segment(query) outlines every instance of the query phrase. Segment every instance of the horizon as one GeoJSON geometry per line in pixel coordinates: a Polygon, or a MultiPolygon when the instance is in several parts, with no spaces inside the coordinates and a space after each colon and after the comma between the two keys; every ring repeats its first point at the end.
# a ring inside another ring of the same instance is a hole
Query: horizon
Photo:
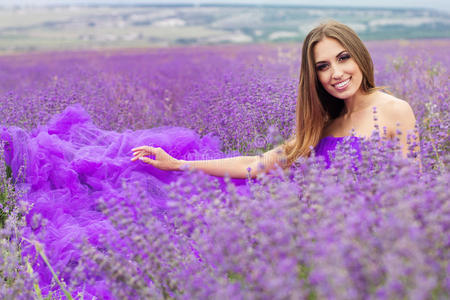
{"type": "Polygon", "coordinates": [[[54,0],[51,6],[43,6],[43,0],[38,0],[34,6],[13,6],[0,10],[0,52],[21,51],[30,51],[38,49],[65,49],[105,47],[137,47],[183,45],[254,43],[275,43],[301,41],[313,25],[327,19],[334,19],[351,27],[365,40],[440,38],[450,38],[450,21],[448,13],[431,9],[403,8],[383,8],[331,6],[322,8],[317,6],[305,5],[290,6],[269,4],[260,5],[250,4],[203,4],[199,5],[166,3],[162,7],[156,3],[134,4],[110,1],[106,4],[98,5],[93,1],[77,2],[78,5],[70,5],[72,1],[58,6],[54,0]]]}

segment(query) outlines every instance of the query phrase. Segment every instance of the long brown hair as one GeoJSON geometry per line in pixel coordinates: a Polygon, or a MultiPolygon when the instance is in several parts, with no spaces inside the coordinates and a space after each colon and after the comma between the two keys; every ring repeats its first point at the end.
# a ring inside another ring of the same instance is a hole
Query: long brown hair
{"type": "Polygon", "coordinates": [[[306,37],[303,43],[300,75],[296,108],[296,129],[293,137],[284,144],[285,153],[287,157],[287,165],[290,165],[301,156],[308,156],[315,145],[319,142],[324,128],[327,123],[340,115],[345,105],[343,100],[331,96],[322,86],[317,77],[314,59],[314,48],[317,43],[326,37],[335,39],[348,51],[359,67],[362,73],[363,77],[360,89],[365,93],[371,93],[375,88],[373,63],[369,53],[363,43],[352,29],[341,23],[334,21],[328,21],[313,29],[306,37]]]}

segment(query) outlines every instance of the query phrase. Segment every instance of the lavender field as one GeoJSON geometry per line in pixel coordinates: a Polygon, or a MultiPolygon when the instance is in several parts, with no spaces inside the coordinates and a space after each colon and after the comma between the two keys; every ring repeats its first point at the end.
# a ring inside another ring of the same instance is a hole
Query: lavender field
{"type": "Polygon", "coordinates": [[[373,139],[361,141],[361,156],[358,160],[345,140],[338,146],[330,168],[320,156],[301,159],[285,172],[279,170],[254,180],[217,178],[198,172],[165,172],[142,163],[131,162],[131,148],[145,144],[162,147],[175,157],[183,159],[211,159],[246,154],[254,155],[270,149],[290,136],[294,126],[300,51],[300,45],[231,45],[132,50],[38,53],[0,56],[0,219],[2,227],[0,235],[0,299],[362,299],[447,299],[450,295],[450,204],[448,200],[449,168],[449,40],[425,40],[421,41],[380,41],[366,43],[374,59],[376,83],[410,103],[415,112],[421,153],[410,153],[416,160],[402,158],[396,150],[396,141],[384,140],[381,128],[374,128],[373,139]]]}

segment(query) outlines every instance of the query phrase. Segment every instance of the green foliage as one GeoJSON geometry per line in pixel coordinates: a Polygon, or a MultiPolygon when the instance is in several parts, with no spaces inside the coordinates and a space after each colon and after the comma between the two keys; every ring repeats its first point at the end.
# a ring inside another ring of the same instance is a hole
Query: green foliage
{"type": "Polygon", "coordinates": [[[8,179],[12,178],[12,170],[10,166],[6,165],[5,164],[6,168],[6,178],[8,179]]]}
{"type": "Polygon", "coordinates": [[[312,268],[300,263],[298,265],[298,278],[303,280],[305,284],[305,286],[308,291],[307,299],[310,300],[316,300],[317,298],[317,294],[316,292],[309,281],[309,278],[312,268]]]}
{"type": "Polygon", "coordinates": [[[228,279],[232,282],[239,282],[243,284],[245,283],[245,279],[243,275],[239,273],[230,271],[228,273],[228,279]]]}
{"type": "MultiPolygon", "coordinates": [[[[62,281],[61,281],[51,265],[44,251],[43,245],[37,241],[34,241],[23,238],[25,240],[32,244],[35,248],[36,250],[44,261],[47,266],[50,270],[55,281],[59,286],[63,292],[67,300],[72,300],[74,299],[71,294],[67,289],[67,288],[66,284],[62,281]]],[[[51,291],[45,298],[42,297],[42,294],[38,283],[36,281],[34,284],[34,288],[36,293],[37,299],[48,299],[53,299],[51,291]]],[[[27,272],[31,274],[33,273],[33,270],[31,266],[27,260],[27,272]]]]}
{"type": "Polygon", "coordinates": [[[15,206],[15,200],[12,194],[11,196],[11,191],[14,191],[12,184],[10,182],[12,174],[11,166],[6,165],[6,170],[5,175],[0,174],[0,225],[3,229],[6,220],[15,206]]]}

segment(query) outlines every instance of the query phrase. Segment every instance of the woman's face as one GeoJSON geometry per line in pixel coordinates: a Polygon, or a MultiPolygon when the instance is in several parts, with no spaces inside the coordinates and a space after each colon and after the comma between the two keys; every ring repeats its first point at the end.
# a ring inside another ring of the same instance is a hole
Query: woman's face
{"type": "Polygon", "coordinates": [[[350,98],[359,92],[363,77],[360,68],[347,50],[335,39],[325,37],[314,46],[314,62],[317,75],[319,81],[328,93],[337,98],[345,100],[350,98]]]}

